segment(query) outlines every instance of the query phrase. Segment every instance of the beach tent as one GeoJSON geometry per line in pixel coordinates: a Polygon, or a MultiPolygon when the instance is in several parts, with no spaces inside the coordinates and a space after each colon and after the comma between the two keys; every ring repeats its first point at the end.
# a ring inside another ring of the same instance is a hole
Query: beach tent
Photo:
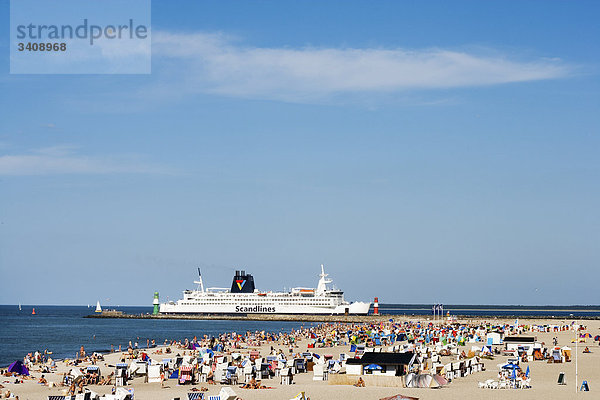
{"type": "Polygon", "coordinates": [[[26,376],[30,375],[28,369],[21,363],[23,362],[16,360],[18,361],[16,361],[9,365],[8,372],[26,376]]]}

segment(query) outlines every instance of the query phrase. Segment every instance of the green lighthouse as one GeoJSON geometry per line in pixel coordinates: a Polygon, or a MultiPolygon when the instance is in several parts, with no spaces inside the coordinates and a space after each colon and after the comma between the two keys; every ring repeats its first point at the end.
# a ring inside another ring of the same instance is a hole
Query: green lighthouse
{"type": "Polygon", "coordinates": [[[153,315],[158,315],[159,311],[159,293],[157,292],[154,293],[153,308],[153,315]]]}

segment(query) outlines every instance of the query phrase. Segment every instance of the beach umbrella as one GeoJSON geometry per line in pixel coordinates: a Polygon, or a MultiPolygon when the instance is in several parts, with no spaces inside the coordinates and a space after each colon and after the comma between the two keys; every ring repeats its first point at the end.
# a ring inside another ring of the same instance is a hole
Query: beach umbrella
{"type": "Polygon", "coordinates": [[[596,341],[600,341],[600,335],[598,335],[594,337],[595,342],[596,341]]]}
{"type": "Polygon", "coordinates": [[[381,370],[384,369],[380,366],[376,364],[371,364],[364,367],[365,370],[381,370]]]}

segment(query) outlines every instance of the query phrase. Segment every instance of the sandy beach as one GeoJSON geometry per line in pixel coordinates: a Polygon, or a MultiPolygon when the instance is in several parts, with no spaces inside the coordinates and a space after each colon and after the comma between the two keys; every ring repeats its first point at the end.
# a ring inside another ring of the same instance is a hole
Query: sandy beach
{"type": "MultiPolygon", "coordinates": [[[[296,374],[293,385],[281,385],[278,377],[263,380],[263,385],[273,388],[265,389],[243,389],[238,386],[231,386],[239,398],[248,400],[257,399],[290,399],[302,392],[312,399],[378,399],[400,393],[422,399],[476,399],[481,398],[562,399],[574,396],[588,398],[598,398],[600,379],[600,346],[591,339],[579,344],[575,355],[575,331],[569,330],[556,332],[524,332],[523,335],[534,336],[548,347],[552,347],[553,338],[558,338],[558,346],[568,346],[572,348],[572,363],[549,363],[545,361],[532,361],[521,364],[523,369],[529,366],[531,374],[531,389],[480,389],[477,383],[498,378],[498,364],[506,361],[509,356],[495,355],[492,360],[481,358],[485,365],[485,371],[475,373],[462,378],[455,379],[446,386],[439,389],[391,387],[336,385],[329,381],[314,381],[312,372],[296,374]],[[589,392],[576,392],[575,381],[575,360],[576,356],[578,368],[578,386],[586,379],[590,388],[589,392]],[[559,372],[565,372],[567,385],[557,385],[559,372]],[[592,353],[583,353],[586,346],[590,349],[592,353]]],[[[141,377],[130,380],[127,387],[135,389],[135,399],[162,400],[177,398],[185,399],[192,388],[208,387],[207,395],[218,395],[221,385],[208,385],[204,383],[180,386],[174,378],[166,381],[163,389],[160,383],[145,383],[141,377]]],[[[3,376],[1,380],[3,398],[8,390],[22,400],[46,399],[50,395],[63,395],[66,387],[50,387],[37,383],[42,374],[37,367],[33,367],[30,379],[24,379],[22,383],[14,383],[16,378],[3,376]]],[[[124,353],[104,354],[104,360],[97,363],[103,375],[112,372],[115,364],[123,358],[124,353]]],[[[332,347],[315,347],[307,350],[320,355],[331,354],[336,358],[342,353],[350,354],[349,344],[332,347]]],[[[262,356],[268,354],[272,346],[277,350],[281,348],[287,355],[288,348],[276,342],[271,342],[237,351],[243,354],[258,350],[262,356]]],[[[48,382],[60,382],[63,374],[74,367],[66,365],[64,361],[58,361],[56,372],[43,374],[48,382]]],[[[456,321],[463,324],[475,325],[480,323],[511,324],[514,320],[483,318],[456,321]]],[[[572,321],[536,319],[519,320],[520,325],[568,324],[572,321]]],[[[600,320],[584,320],[580,322],[593,337],[600,334],[600,320]]],[[[305,352],[310,339],[298,338],[294,352],[305,352]]],[[[111,393],[112,386],[88,385],[90,389],[99,394],[111,393]]],[[[159,362],[170,355],[153,354],[158,348],[150,350],[149,357],[159,362]]],[[[468,352],[475,343],[467,343],[458,350],[468,352]]],[[[456,355],[442,357],[444,363],[456,360],[456,355]]],[[[394,318],[394,323],[402,322],[410,318],[394,318]]],[[[184,351],[173,347],[173,355],[184,351]]],[[[87,361],[77,367],[85,367],[92,364],[87,361]]],[[[423,317],[422,323],[431,322],[423,317]]],[[[416,321],[414,316],[411,321],[416,321]]]]}

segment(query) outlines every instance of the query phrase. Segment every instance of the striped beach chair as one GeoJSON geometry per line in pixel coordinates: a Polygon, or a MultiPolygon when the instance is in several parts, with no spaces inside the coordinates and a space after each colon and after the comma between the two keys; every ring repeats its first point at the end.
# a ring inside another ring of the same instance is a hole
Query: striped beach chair
{"type": "Polygon", "coordinates": [[[189,392],[191,393],[187,393],[187,396],[188,400],[204,400],[204,393],[200,392],[189,392]]]}

